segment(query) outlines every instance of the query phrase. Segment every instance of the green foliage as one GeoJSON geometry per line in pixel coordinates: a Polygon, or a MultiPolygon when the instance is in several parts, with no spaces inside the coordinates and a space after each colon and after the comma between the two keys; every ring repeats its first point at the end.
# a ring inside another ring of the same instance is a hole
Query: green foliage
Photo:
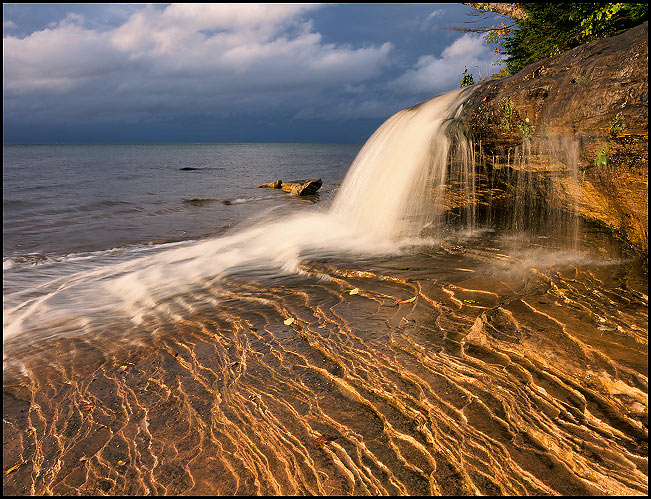
{"type": "Polygon", "coordinates": [[[512,103],[509,97],[503,97],[498,101],[498,105],[502,115],[500,123],[500,128],[510,129],[510,119],[513,112],[513,108],[512,103]]]}
{"type": "Polygon", "coordinates": [[[541,128],[541,134],[545,137],[550,137],[550,133],[549,128],[547,124],[543,124],[541,128]]]}
{"type": "Polygon", "coordinates": [[[626,166],[630,168],[643,168],[646,160],[646,156],[638,154],[627,153],[623,161],[626,166]]]}
{"type": "Polygon", "coordinates": [[[460,77],[460,87],[465,87],[474,84],[474,79],[472,73],[468,73],[468,72],[467,68],[465,68],[463,73],[460,77]]]}
{"type": "Polygon", "coordinates": [[[623,131],[626,127],[626,125],[624,121],[623,122],[623,117],[622,112],[619,112],[612,121],[610,130],[611,134],[615,135],[623,131]]]}
{"type": "Polygon", "coordinates": [[[595,159],[594,164],[598,167],[607,165],[607,155],[609,151],[609,147],[608,145],[603,149],[598,149],[596,158],[595,159]]]}
{"type": "Polygon", "coordinates": [[[504,28],[493,30],[484,37],[488,42],[499,42],[497,50],[507,56],[506,63],[510,73],[514,74],[529,64],[561,53],[572,48],[595,39],[616,35],[644,22],[648,16],[648,5],[639,3],[524,3],[518,5],[528,13],[525,18],[517,21],[517,29],[510,29],[504,35],[504,28]]]}
{"type": "Polygon", "coordinates": [[[588,75],[582,74],[583,75],[576,76],[574,79],[574,83],[581,85],[586,85],[593,80],[593,76],[592,74],[588,75]]]}
{"type": "Polygon", "coordinates": [[[488,80],[492,80],[501,78],[509,76],[510,74],[507,68],[506,67],[502,67],[498,72],[492,74],[485,78],[488,80]]]}
{"type": "Polygon", "coordinates": [[[526,121],[521,121],[518,125],[518,126],[526,139],[530,139],[535,131],[535,126],[532,124],[530,124],[527,119],[526,121]]]}

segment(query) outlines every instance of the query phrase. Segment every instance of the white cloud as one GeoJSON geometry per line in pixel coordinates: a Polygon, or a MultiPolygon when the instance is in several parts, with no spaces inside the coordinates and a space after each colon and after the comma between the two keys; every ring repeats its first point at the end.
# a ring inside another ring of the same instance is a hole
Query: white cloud
{"type": "Polygon", "coordinates": [[[444,13],[443,9],[437,9],[432,11],[425,16],[419,16],[411,19],[405,22],[404,25],[408,30],[425,31],[433,31],[439,26],[434,18],[440,17],[444,13]]]}
{"type": "Polygon", "coordinates": [[[483,78],[489,73],[497,71],[496,67],[490,64],[497,59],[492,54],[491,48],[487,46],[480,35],[465,34],[444,49],[439,57],[428,55],[420,57],[414,66],[406,71],[399,77],[389,83],[389,87],[394,90],[406,93],[427,93],[434,94],[449,90],[459,86],[459,77],[467,66],[469,72],[474,74],[475,81],[479,81],[479,72],[483,78]]]}
{"type": "Polygon", "coordinates": [[[318,7],[317,5],[302,4],[172,4],[162,12],[162,16],[169,22],[192,30],[205,29],[248,29],[279,26],[303,13],[318,7]]]}
{"type": "MultiPolygon", "coordinates": [[[[401,107],[398,103],[423,98],[458,87],[458,78],[465,66],[478,77],[476,65],[486,74],[493,54],[479,36],[465,34],[437,55],[424,55],[400,76],[387,84],[380,78],[393,63],[394,46],[389,42],[360,46],[326,42],[309,18],[320,5],[276,4],[174,4],[166,6],[148,4],[114,17],[115,23],[101,25],[73,13],[52,26],[21,37],[4,34],[4,88],[6,111],[17,115],[28,106],[35,118],[55,120],[74,114],[96,120],[119,120],[128,115],[131,121],[199,114],[214,116],[243,115],[280,110],[299,119],[314,117],[332,119],[362,117],[381,117],[401,107]]],[[[441,8],[425,14],[418,22],[433,24],[441,15],[441,8]]],[[[90,10],[85,16],[96,15],[90,10]]]]}
{"type": "Polygon", "coordinates": [[[66,19],[54,28],[36,32],[26,38],[4,37],[4,87],[7,92],[20,94],[40,90],[51,90],[59,93],[73,90],[90,79],[99,77],[116,70],[122,66],[122,57],[109,47],[105,36],[74,24],[73,19],[66,19]]]}
{"type": "Polygon", "coordinates": [[[160,109],[206,110],[211,106],[221,112],[232,108],[242,102],[254,100],[261,106],[289,105],[308,93],[313,96],[326,89],[361,83],[380,74],[393,47],[390,43],[358,48],[325,43],[305,16],[319,5],[278,4],[175,4],[164,7],[148,5],[133,13],[117,27],[100,31],[83,27],[83,18],[72,15],[54,26],[31,34],[23,38],[8,36],[4,38],[5,71],[4,75],[5,93],[10,97],[25,94],[40,95],[74,93],[95,107],[104,106],[107,112],[128,109],[131,113],[142,108],[150,112],[158,105],[160,109]]]}
{"type": "Polygon", "coordinates": [[[427,17],[427,18],[425,19],[430,20],[439,15],[442,14],[443,11],[440,9],[439,9],[432,11],[427,17]]]}

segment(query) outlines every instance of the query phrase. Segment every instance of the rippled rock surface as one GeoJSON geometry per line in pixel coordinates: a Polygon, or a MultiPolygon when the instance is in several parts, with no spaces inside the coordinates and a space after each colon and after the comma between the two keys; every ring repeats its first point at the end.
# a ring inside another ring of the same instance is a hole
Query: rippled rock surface
{"type": "Polygon", "coordinates": [[[508,254],[488,235],[481,243],[421,247],[403,256],[363,260],[327,259],[302,261],[300,274],[286,277],[234,272],[169,301],[167,314],[146,316],[137,332],[114,328],[53,337],[14,338],[6,340],[3,399],[3,490],[4,494],[248,494],[374,494],[497,494],[627,495],[648,493],[648,302],[646,276],[633,263],[599,260],[540,249],[508,254]]]}

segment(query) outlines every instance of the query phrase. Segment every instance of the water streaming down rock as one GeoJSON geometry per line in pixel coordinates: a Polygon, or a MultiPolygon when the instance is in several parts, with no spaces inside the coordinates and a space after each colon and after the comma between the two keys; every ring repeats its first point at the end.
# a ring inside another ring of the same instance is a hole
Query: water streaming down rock
{"type": "MultiPolygon", "coordinates": [[[[527,156],[527,141],[531,152],[526,165],[537,176],[523,179],[523,186],[528,186],[530,181],[547,178],[555,183],[557,199],[568,207],[578,208],[584,231],[607,233],[607,238],[622,241],[629,256],[645,259],[648,252],[648,22],[617,36],[595,40],[548,59],[537,61],[511,77],[483,82],[465,103],[463,120],[476,143],[481,141],[484,160],[491,169],[501,170],[507,165],[518,167],[517,148],[527,156]],[[557,160],[564,161],[566,154],[557,147],[565,144],[579,162],[578,196],[560,173],[557,160]],[[539,146],[546,145],[557,148],[559,154],[539,155],[539,146]]],[[[542,189],[552,187],[537,182],[542,189]]]]}
{"type": "Polygon", "coordinates": [[[484,161],[468,160],[476,169],[477,183],[469,182],[476,189],[474,208],[478,214],[476,223],[499,230],[512,239],[514,245],[523,245],[534,241],[543,246],[577,250],[581,250],[581,242],[579,207],[582,195],[579,182],[578,149],[576,140],[566,137],[526,139],[522,145],[509,150],[505,158],[493,157],[490,168],[478,143],[479,155],[484,161]]]}
{"type": "Polygon", "coordinates": [[[144,315],[154,310],[167,310],[166,301],[181,294],[191,294],[198,283],[211,281],[236,268],[263,269],[267,272],[296,272],[301,259],[320,254],[341,254],[374,255],[390,253],[410,245],[441,240],[452,232],[460,230],[470,234],[477,229],[500,229],[510,235],[514,249],[526,243],[531,237],[544,238],[543,245],[576,249],[578,218],[571,207],[559,204],[558,190],[576,184],[576,158],[571,143],[540,144],[537,153],[558,163],[557,176],[572,177],[570,182],[558,182],[547,172],[541,176],[530,168],[531,146],[527,140],[501,168],[498,161],[489,172],[475,162],[475,145],[467,136],[459,118],[465,101],[476,89],[471,87],[446,93],[397,113],[380,126],[359,152],[329,210],[295,214],[285,219],[261,223],[223,237],[152,249],[146,257],[133,253],[118,262],[104,254],[80,266],[70,261],[58,266],[59,276],[52,280],[49,267],[34,267],[30,288],[7,294],[4,307],[4,336],[8,337],[24,331],[39,330],[47,323],[48,334],[87,327],[92,323],[127,319],[139,326],[144,315]]]}
{"type": "Polygon", "coordinates": [[[331,211],[347,220],[362,232],[373,234],[385,239],[396,239],[428,235],[440,240],[454,229],[471,233],[478,229],[499,230],[509,234],[515,244],[525,244],[533,238],[547,247],[578,249],[580,192],[578,178],[578,148],[575,140],[568,138],[545,138],[532,141],[528,140],[508,153],[505,164],[494,160],[491,169],[477,161],[477,154],[482,157],[481,144],[470,139],[460,119],[464,103],[477,87],[450,92],[395,114],[374,133],[357,156],[333,204],[331,211]]]}
{"type": "MultiPolygon", "coordinates": [[[[462,89],[441,95],[417,106],[398,112],[384,123],[368,140],[351,166],[332,207],[331,212],[346,219],[360,230],[388,239],[418,236],[423,228],[436,221],[441,222],[445,206],[445,195],[449,166],[449,156],[452,139],[449,134],[452,121],[461,112],[463,101],[472,90],[462,89]]],[[[463,155],[462,164],[465,199],[463,204],[469,209],[473,209],[474,178],[468,173],[473,169],[469,155],[470,147],[462,134],[456,134],[456,145],[463,155]]]]}

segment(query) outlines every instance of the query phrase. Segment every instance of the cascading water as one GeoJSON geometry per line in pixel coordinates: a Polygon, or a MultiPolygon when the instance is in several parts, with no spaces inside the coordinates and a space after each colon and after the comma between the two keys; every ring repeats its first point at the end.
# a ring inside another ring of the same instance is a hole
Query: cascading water
{"type": "Polygon", "coordinates": [[[419,105],[399,112],[386,121],[369,139],[354,161],[331,208],[332,213],[347,220],[361,231],[389,239],[418,235],[424,226],[440,219],[444,208],[444,193],[449,163],[450,138],[447,131],[449,123],[461,110],[463,102],[471,91],[463,89],[444,94],[419,105]]]}
{"type": "MultiPolygon", "coordinates": [[[[479,227],[478,206],[488,213],[480,222],[490,228],[494,214],[492,186],[496,176],[504,177],[499,168],[486,172],[475,165],[475,146],[455,123],[474,87],[449,92],[397,113],[380,126],[361,149],[351,166],[329,210],[296,214],[280,221],[266,221],[223,237],[150,250],[148,257],[134,254],[116,263],[104,253],[80,267],[75,261],[58,264],[59,277],[51,280],[48,265],[35,267],[29,289],[13,291],[4,297],[4,338],[25,330],[39,329],[46,323],[49,334],[79,328],[88,329],[90,322],[124,316],[139,325],[143,315],[157,309],[167,310],[166,300],[205,284],[236,268],[263,269],[268,272],[295,272],[302,258],[323,254],[387,254],[409,245],[441,240],[451,226],[471,231],[479,227]],[[33,278],[40,283],[33,287],[33,278]]],[[[541,193],[540,186],[532,187],[533,172],[528,170],[530,152],[528,147],[516,152],[514,189],[510,206],[498,206],[518,245],[524,244],[522,237],[532,231],[537,234],[563,234],[575,248],[577,218],[571,211],[557,205],[553,182],[541,193]]],[[[556,159],[561,152],[568,155],[564,162],[573,166],[576,177],[576,150],[566,144],[544,150],[556,159]]],[[[509,159],[506,170],[508,176],[513,175],[509,159]]]]}

